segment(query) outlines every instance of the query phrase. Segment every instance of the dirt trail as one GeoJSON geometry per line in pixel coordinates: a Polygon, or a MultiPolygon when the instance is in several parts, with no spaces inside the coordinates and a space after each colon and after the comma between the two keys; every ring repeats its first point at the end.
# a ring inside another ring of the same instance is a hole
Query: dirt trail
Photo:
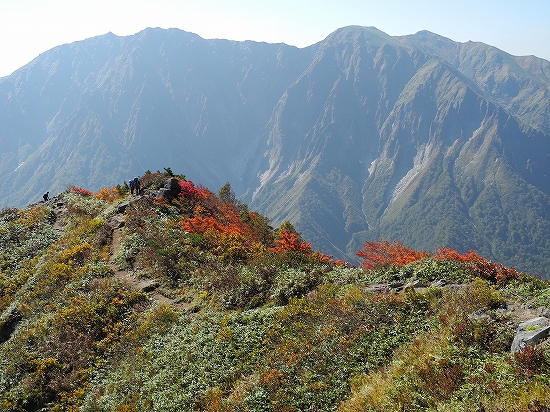
{"type": "Polygon", "coordinates": [[[110,247],[110,251],[109,264],[113,270],[115,277],[121,280],[131,288],[136,290],[140,290],[148,294],[150,298],[160,303],[169,305],[179,310],[183,310],[187,309],[186,305],[164,295],[158,291],[158,283],[151,279],[137,279],[134,274],[126,270],[121,270],[114,261],[115,257],[119,251],[123,233],[123,228],[115,228],[112,233],[112,239],[110,247]]]}
{"type": "MultiPolygon", "coordinates": [[[[164,295],[158,291],[158,285],[153,279],[137,279],[133,273],[119,269],[114,260],[115,257],[119,250],[123,233],[122,227],[113,228],[110,249],[109,264],[113,270],[115,277],[121,280],[132,289],[144,291],[150,298],[163,304],[167,304],[179,310],[184,310],[188,309],[187,305],[170,298],[164,295]]],[[[65,204],[57,198],[53,198],[48,201],[49,206],[52,207],[55,217],[53,224],[53,228],[62,236],[65,231],[66,221],[66,217],[68,210],[65,204]]],[[[120,221],[124,220],[124,214],[117,214],[120,221]]]]}

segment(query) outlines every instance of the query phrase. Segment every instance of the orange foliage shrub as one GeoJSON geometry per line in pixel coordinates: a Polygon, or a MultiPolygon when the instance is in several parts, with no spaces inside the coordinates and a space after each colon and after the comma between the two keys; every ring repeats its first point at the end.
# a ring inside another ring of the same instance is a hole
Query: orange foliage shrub
{"type": "Polygon", "coordinates": [[[98,191],[94,196],[95,198],[106,201],[106,202],[111,203],[115,200],[120,198],[120,195],[116,187],[111,187],[113,188],[103,188],[98,191]]]}
{"type": "Polygon", "coordinates": [[[210,216],[204,217],[200,215],[197,215],[192,217],[181,220],[181,226],[182,230],[190,233],[203,234],[210,229],[223,230],[223,226],[213,217],[210,216]]]}
{"type": "Polygon", "coordinates": [[[519,273],[513,268],[507,268],[498,262],[493,262],[481,256],[473,250],[461,254],[451,248],[441,247],[437,250],[433,256],[426,252],[419,252],[406,247],[400,242],[391,243],[385,239],[378,242],[366,242],[363,249],[358,251],[356,254],[363,259],[362,266],[366,269],[370,269],[384,263],[401,266],[417,261],[424,258],[431,258],[435,260],[451,260],[462,263],[470,267],[476,276],[494,283],[502,283],[515,278],[519,277],[519,273]]]}
{"type": "Polygon", "coordinates": [[[456,251],[449,248],[440,247],[433,256],[434,259],[447,260],[453,260],[470,265],[478,277],[485,279],[494,283],[502,283],[518,277],[519,273],[513,268],[507,268],[498,262],[493,262],[481,256],[474,251],[471,250],[466,253],[460,254],[456,251]]]}
{"type": "Polygon", "coordinates": [[[344,261],[339,261],[335,262],[331,256],[324,254],[319,251],[312,251],[311,246],[312,244],[300,239],[299,235],[286,229],[280,231],[278,237],[274,241],[276,246],[267,249],[270,251],[278,254],[288,252],[297,252],[310,257],[319,262],[334,265],[343,265],[344,261]]]}
{"type": "Polygon", "coordinates": [[[424,258],[430,257],[430,254],[426,252],[419,252],[406,247],[401,242],[396,242],[392,243],[386,240],[382,240],[378,242],[366,242],[363,249],[359,251],[355,254],[363,259],[362,266],[366,269],[374,268],[380,264],[385,263],[402,266],[424,258]]]}
{"type": "Polygon", "coordinates": [[[279,233],[279,237],[275,240],[276,246],[268,249],[271,251],[277,253],[281,253],[285,251],[294,251],[303,253],[308,255],[312,253],[311,248],[311,243],[307,243],[299,238],[298,235],[287,230],[284,230],[279,233]]]}

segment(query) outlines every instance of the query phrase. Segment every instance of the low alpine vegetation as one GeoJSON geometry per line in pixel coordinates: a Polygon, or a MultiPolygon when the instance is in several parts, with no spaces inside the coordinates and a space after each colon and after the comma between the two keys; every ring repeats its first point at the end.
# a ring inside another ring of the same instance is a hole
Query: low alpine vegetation
{"type": "Polygon", "coordinates": [[[139,193],[124,184],[94,192],[73,186],[46,203],[0,211],[0,410],[5,411],[248,411],[252,412],[469,410],[474,411],[543,411],[550,407],[550,347],[544,340],[512,354],[509,349],[520,319],[512,307],[532,308],[534,315],[548,313],[550,305],[549,283],[488,260],[473,251],[462,253],[443,247],[432,253],[415,251],[395,241],[367,242],[357,254],[363,264],[358,268],[314,250],[288,221],[273,229],[269,219],[237,200],[228,183],[217,194],[167,169],[141,176],[139,193]],[[167,178],[177,183],[176,195],[163,196],[167,178]]]}

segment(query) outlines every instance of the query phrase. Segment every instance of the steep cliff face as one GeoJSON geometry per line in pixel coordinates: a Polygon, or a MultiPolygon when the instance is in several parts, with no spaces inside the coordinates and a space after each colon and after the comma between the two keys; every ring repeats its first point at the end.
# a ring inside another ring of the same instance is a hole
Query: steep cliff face
{"type": "Polygon", "coordinates": [[[416,49],[435,56],[451,65],[458,70],[478,87],[485,97],[491,100],[513,114],[523,123],[546,133],[550,134],[550,62],[533,56],[513,56],[498,49],[479,42],[458,43],[426,31],[422,31],[414,35],[398,37],[401,42],[416,49]]]}
{"type": "Polygon", "coordinates": [[[52,49],[0,82],[0,206],[20,206],[39,199],[45,189],[55,193],[73,184],[93,190],[120,183],[136,174],[167,167],[213,189],[229,181],[239,197],[272,218],[274,226],[288,218],[316,248],[351,260],[364,241],[385,238],[401,241],[414,248],[431,250],[443,244],[464,251],[470,249],[519,269],[544,273],[550,260],[550,64],[534,57],[515,57],[482,43],[459,43],[428,32],[393,38],[374,28],[345,27],[309,48],[299,49],[281,44],[209,40],[178,30],[147,29],[133,36],[119,37],[110,34],[52,49]]]}

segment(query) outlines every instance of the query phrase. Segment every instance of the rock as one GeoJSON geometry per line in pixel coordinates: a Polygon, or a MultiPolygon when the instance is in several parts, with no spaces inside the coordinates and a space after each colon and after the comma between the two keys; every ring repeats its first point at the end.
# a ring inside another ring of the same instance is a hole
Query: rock
{"type": "Polygon", "coordinates": [[[384,283],[385,284],[375,284],[369,285],[366,289],[366,291],[374,293],[379,293],[388,292],[389,290],[389,285],[384,283]]]}
{"type": "Polygon", "coordinates": [[[444,279],[440,279],[430,285],[433,287],[442,287],[446,286],[448,282],[444,279]]]}
{"type": "Polygon", "coordinates": [[[412,288],[414,289],[419,288],[424,288],[426,287],[422,282],[418,280],[414,280],[414,281],[409,282],[404,285],[404,289],[406,290],[412,288]]]}
{"type": "Polygon", "coordinates": [[[119,215],[116,215],[112,217],[108,220],[109,227],[110,225],[113,229],[117,229],[123,227],[125,223],[125,221],[123,217],[119,215]]]}
{"type": "Polygon", "coordinates": [[[126,210],[130,204],[130,202],[128,201],[120,203],[117,207],[117,213],[122,214],[126,212],[126,210]]]}
{"type": "Polygon", "coordinates": [[[146,293],[152,292],[153,291],[158,288],[159,284],[156,281],[152,280],[143,280],[136,285],[136,289],[140,290],[146,293]]]}
{"type": "Polygon", "coordinates": [[[536,345],[541,340],[545,338],[550,332],[550,322],[548,318],[541,316],[519,324],[518,328],[511,347],[511,352],[514,353],[520,351],[525,345],[536,345]]]}
{"type": "Polygon", "coordinates": [[[448,287],[446,288],[452,289],[450,290],[458,291],[464,288],[466,286],[462,284],[450,284],[446,286],[448,287]]]}
{"type": "Polygon", "coordinates": [[[489,308],[485,307],[479,309],[473,313],[467,316],[471,320],[485,320],[490,319],[489,308]]]}
{"type": "Polygon", "coordinates": [[[8,314],[4,313],[0,321],[0,345],[8,340],[9,340],[19,325],[22,319],[22,317],[18,310],[11,307],[12,310],[8,309],[8,314]]]}
{"type": "Polygon", "coordinates": [[[537,308],[537,315],[540,316],[548,318],[550,318],[550,309],[546,307],[542,306],[537,308]]]}
{"type": "Polygon", "coordinates": [[[181,188],[179,184],[179,180],[176,178],[170,178],[165,181],[164,187],[160,189],[157,193],[157,197],[162,197],[168,200],[174,199],[180,194],[181,188]]]}

